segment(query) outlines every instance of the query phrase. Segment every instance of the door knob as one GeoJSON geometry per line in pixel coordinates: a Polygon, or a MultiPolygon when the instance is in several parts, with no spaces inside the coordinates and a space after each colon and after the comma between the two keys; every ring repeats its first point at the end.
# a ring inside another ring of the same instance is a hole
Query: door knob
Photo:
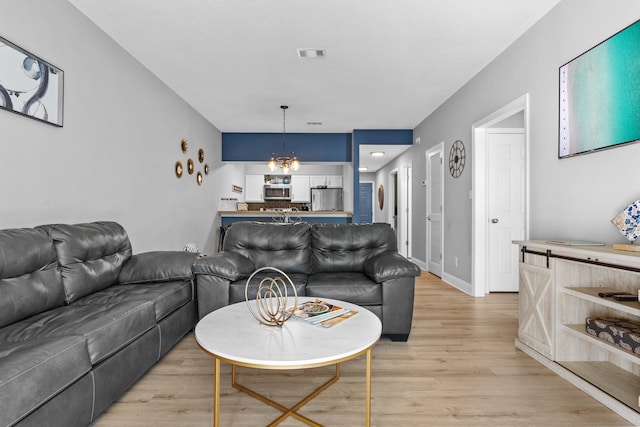
{"type": "Polygon", "coordinates": [[[498,218],[492,218],[491,221],[491,223],[495,224],[499,222],[498,218]]]}

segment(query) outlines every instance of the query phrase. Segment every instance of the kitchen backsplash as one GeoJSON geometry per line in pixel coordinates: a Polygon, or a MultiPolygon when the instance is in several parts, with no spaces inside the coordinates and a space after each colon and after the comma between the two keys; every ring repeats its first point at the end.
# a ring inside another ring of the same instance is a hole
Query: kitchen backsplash
{"type": "Polygon", "coordinates": [[[260,211],[261,209],[280,208],[296,208],[299,210],[308,210],[310,205],[309,203],[293,203],[289,201],[283,200],[276,200],[260,203],[248,203],[248,211],[260,211]]]}

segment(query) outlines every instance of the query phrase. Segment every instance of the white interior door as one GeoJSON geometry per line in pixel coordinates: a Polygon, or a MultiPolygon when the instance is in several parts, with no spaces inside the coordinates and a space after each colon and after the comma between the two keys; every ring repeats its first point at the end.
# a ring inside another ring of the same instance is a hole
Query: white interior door
{"type": "Polygon", "coordinates": [[[412,258],[412,198],[412,165],[410,164],[407,169],[407,190],[406,194],[407,206],[406,210],[407,212],[407,219],[406,223],[407,227],[407,237],[406,241],[407,249],[407,258],[412,258]]]}
{"type": "Polygon", "coordinates": [[[442,153],[442,144],[439,145],[425,153],[426,157],[426,178],[427,222],[427,264],[429,272],[440,277],[442,276],[443,238],[442,222],[443,210],[443,176],[442,153]]]}
{"type": "Polygon", "coordinates": [[[398,253],[402,253],[401,244],[401,233],[398,212],[398,169],[393,169],[389,174],[389,180],[388,197],[385,193],[385,204],[388,203],[389,222],[396,233],[397,247],[398,253]]]}
{"type": "Polygon", "coordinates": [[[410,189],[410,182],[411,178],[410,173],[411,168],[407,165],[405,165],[400,168],[398,183],[398,227],[397,232],[398,246],[398,250],[401,255],[407,258],[411,257],[409,249],[410,245],[410,217],[409,213],[410,189]]]}
{"type": "Polygon", "coordinates": [[[511,241],[524,239],[525,233],[525,197],[524,190],[525,168],[525,137],[523,129],[487,129],[488,180],[488,205],[489,231],[488,236],[489,272],[489,291],[494,292],[517,292],[519,288],[518,257],[518,247],[511,241]]]}

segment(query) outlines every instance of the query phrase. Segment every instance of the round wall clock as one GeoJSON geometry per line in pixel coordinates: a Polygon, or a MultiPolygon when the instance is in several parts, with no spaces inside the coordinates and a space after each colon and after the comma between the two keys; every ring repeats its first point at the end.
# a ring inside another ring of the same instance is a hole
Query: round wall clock
{"type": "Polygon", "coordinates": [[[465,164],[465,148],[463,143],[459,139],[453,143],[450,151],[449,162],[449,168],[451,175],[455,178],[460,176],[464,168],[465,164]]]}

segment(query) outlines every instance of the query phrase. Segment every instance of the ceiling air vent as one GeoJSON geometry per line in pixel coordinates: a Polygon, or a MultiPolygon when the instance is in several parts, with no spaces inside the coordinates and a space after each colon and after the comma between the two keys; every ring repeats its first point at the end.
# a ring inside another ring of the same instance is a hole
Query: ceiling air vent
{"type": "Polygon", "coordinates": [[[326,49],[303,48],[300,48],[296,49],[298,57],[301,58],[324,58],[326,55],[326,49]]]}

